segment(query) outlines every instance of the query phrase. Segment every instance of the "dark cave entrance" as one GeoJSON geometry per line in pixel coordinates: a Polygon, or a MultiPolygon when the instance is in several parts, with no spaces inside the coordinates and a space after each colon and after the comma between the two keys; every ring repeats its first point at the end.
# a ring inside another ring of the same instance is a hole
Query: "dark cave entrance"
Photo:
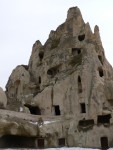
{"type": "Polygon", "coordinates": [[[39,138],[37,141],[38,146],[37,144],[38,148],[44,148],[44,139],[43,138],[39,138]]]}
{"type": "Polygon", "coordinates": [[[60,109],[59,105],[55,105],[54,107],[54,111],[56,116],[61,115],[60,110],[60,109]]]}
{"type": "Polygon", "coordinates": [[[108,143],[108,138],[106,137],[101,137],[100,142],[101,140],[101,149],[103,150],[107,150],[109,148],[108,143]]]}
{"type": "Polygon", "coordinates": [[[38,106],[33,106],[25,104],[24,106],[28,108],[29,109],[31,114],[36,115],[41,115],[41,111],[38,106]]]}
{"type": "Polygon", "coordinates": [[[104,75],[103,70],[102,68],[98,68],[100,78],[101,77],[105,76],[104,75]]]}
{"type": "Polygon", "coordinates": [[[41,76],[39,76],[39,84],[41,84],[41,76]]]}
{"type": "Polygon", "coordinates": [[[85,120],[80,120],[78,124],[79,127],[83,127],[92,126],[94,125],[94,120],[92,119],[87,120],[83,119],[85,120]]]}
{"type": "Polygon", "coordinates": [[[78,38],[79,41],[83,41],[85,38],[85,34],[81,35],[79,35],[78,38]]]}
{"type": "Polygon", "coordinates": [[[111,114],[107,114],[109,115],[99,115],[97,121],[98,124],[104,124],[105,123],[110,124],[110,122],[111,114]]]}
{"type": "Polygon", "coordinates": [[[5,135],[1,137],[0,140],[0,148],[36,148],[36,141],[35,143],[36,139],[35,137],[26,137],[22,136],[10,135],[5,135]]]}
{"type": "Polygon", "coordinates": [[[86,108],[85,103],[82,103],[80,104],[81,108],[81,113],[86,113],[86,108]]]}
{"type": "Polygon", "coordinates": [[[64,147],[65,145],[65,138],[60,138],[59,140],[58,138],[58,143],[59,147],[64,147]]]}

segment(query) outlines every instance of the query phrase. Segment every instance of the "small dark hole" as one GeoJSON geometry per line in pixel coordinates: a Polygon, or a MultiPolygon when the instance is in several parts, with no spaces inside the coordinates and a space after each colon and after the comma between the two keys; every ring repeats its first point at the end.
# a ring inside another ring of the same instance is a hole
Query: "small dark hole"
{"type": "Polygon", "coordinates": [[[101,68],[97,69],[99,70],[99,76],[102,77],[104,76],[103,69],[101,68]]]}
{"type": "Polygon", "coordinates": [[[78,38],[79,41],[83,41],[85,38],[85,34],[81,35],[79,35],[78,38]]]}
{"type": "Polygon", "coordinates": [[[39,75],[39,84],[41,84],[41,77],[39,75]]]}
{"type": "Polygon", "coordinates": [[[47,72],[48,75],[53,75],[54,73],[55,72],[51,69],[50,68],[47,72]]]}
{"type": "Polygon", "coordinates": [[[81,52],[81,48],[72,48],[72,54],[74,55],[82,53],[81,52]]]}
{"type": "Polygon", "coordinates": [[[81,108],[81,113],[86,113],[86,108],[85,103],[82,103],[80,104],[81,108]]]}
{"type": "Polygon", "coordinates": [[[78,51],[78,54],[82,53],[81,52],[80,48],[78,51]]]}
{"type": "Polygon", "coordinates": [[[78,76],[78,93],[82,93],[82,87],[81,78],[82,77],[78,76]]]}

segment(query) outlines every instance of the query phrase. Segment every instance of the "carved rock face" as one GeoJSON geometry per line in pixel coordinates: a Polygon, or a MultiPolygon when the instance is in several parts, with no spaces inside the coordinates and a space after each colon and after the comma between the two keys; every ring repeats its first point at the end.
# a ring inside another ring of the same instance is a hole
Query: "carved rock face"
{"type": "MultiPolygon", "coordinates": [[[[6,112],[10,114],[10,118],[14,115],[16,119],[15,119],[19,126],[15,134],[20,135],[26,135],[28,130],[30,130],[26,128],[21,134],[19,131],[20,124],[19,123],[23,121],[23,124],[31,121],[35,121],[36,125],[34,125],[37,132],[35,136],[39,137],[43,137],[43,139],[39,139],[38,144],[42,142],[42,146],[44,144],[44,140],[46,140],[46,147],[57,147],[61,145],[65,146],[65,139],[67,146],[93,147],[95,148],[103,146],[103,144],[105,139],[107,143],[107,136],[112,142],[113,136],[112,137],[113,124],[113,113],[112,115],[113,107],[113,70],[112,68],[106,59],[99,32],[98,26],[95,26],[94,33],[92,31],[90,27],[89,23],[85,23],[83,19],[80,11],[78,7],[74,7],[69,9],[66,21],[57,28],[56,31],[51,30],[49,37],[43,46],[38,39],[33,46],[28,66],[22,65],[17,67],[12,73],[6,86],[7,91],[6,92],[8,100],[7,109],[17,111],[16,113],[12,115],[11,110],[6,112]],[[52,121],[46,124],[47,120],[52,121]],[[22,119],[26,119],[25,123],[22,119]],[[22,114],[18,113],[17,112],[21,112],[22,114]]],[[[32,136],[34,135],[30,132],[28,136],[32,136]]]]}

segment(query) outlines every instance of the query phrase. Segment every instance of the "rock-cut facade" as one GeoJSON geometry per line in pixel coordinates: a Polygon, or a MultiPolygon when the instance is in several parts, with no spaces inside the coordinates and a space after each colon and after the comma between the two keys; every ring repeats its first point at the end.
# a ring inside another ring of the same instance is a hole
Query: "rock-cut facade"
{"type": "Polygon", "coordinates": [[[64,146],[69,147],[76,147],[99,148],[106,149],[113,146],[113,133],[112,135],[113,127],[113,68],[106,59],[99,32],[99,27],[96,25],[93,32],[91,29],[89,23],[85,23],[78,7],[73,7],[68,10],[66,21],[58,27],[55,31],[51,31],[47,40],[43,46],[38,39],[33,45],[31,54],[28,65],[18,65],[12,72],[6,86],[7,106],[5,103],[5,109],[0,109],[0,136],[1,134],[0,143],[1,147],[7,146],[8,147],[20,147],[37,148],[60,147],[64,146]]]}

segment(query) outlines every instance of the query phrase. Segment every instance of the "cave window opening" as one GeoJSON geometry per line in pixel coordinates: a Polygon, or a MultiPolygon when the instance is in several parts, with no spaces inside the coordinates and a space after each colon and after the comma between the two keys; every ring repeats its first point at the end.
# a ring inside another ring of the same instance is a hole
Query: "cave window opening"
{"type": "Polygon", "coordinates": [[[82,93],[82,87],[81,78],[82,77],[78,76],[78,93],[82,93]]]}
{"type": "Polygon", "coordinates": [[[86,113],[86,107],[85,103],[81,103],[80,105],[81,109],[81,113],[86,113]]]}
{"type": "Polygon", "coordinates": [[[38,108],[40,107],[28,105],[23,105],[28,108],[31,114],[36,115],[41,115],[41,110],[38,108]]]}
{"type": "Polygon", "coordinates": [[[54,106],[55,115],[57,115],[55,116],[61,115],[60,110],[60,109],[59,105],[58,105],[54,106]]]}
{"type": "Polygon", "coordinates": [[[79,126],[82,127],[86,127],[92,125],[94,125],[94,120],[92,119],[87,120],[83,119],[85,120],[80,120],[79,122],[79,126]]]}
{"type": "Polygon", "coordinates": [[[85,34],[81,35],[79,35],[78,38],[79,41],[83,41],[85,38],[85,34]]]}
{"type": "Polygon", "coordinates": [[[81,48],[72,48],[72,54],[75,55],[82,53],[81,52],[81,48]]]}
{"type": "Polygon", "coordinates": [[[49,69],[47,72],[47,74],[53,76],[54,74],[54,70],[53,69],[49,69]]]}
{"type": "Polygon", "coordinates": [[[41,84],[41,77],[39,75],[39,84],[41,84]]]}
{"type": "Polygon", "coordinates": [[[41,62],[44,56],[44,52],[40,51],[42,52],[39,52],[39,58],[41,62]]]}
{"type": "Polygon", "coordinates": [[[80,48],[77,52],[79,55],[81,53],[81,49],[80,48]]]}
{"type": "Polygon", "coordinates": [[[59,70],[60,66],[61,65],[56,66],[52,68],[48,69],[47,74],[51,76],[52,77],[54,77],[58,72],[59,74],[59,70]]]}
{"type": "Polygon", "coordinates": [[[59,137],[58,142],[59,147],[64,147],[65,145],[65,138],[60,138],[59,137]]]}
{"type": "Polygon", "coordinates": [[[101,143],[101,148],[102,150],[106,150],[109,149],[108,141],[108,137],[101,137],[100,141],[101,143]]]}
{"type": "Polygon", "coordinates": [[[39,138],[38,141],[38,148],[44,148],[44,139],[43,138],[39,138]]]}
{"type": "Polygon", "coordinates": [[[104,76],[103,69],[102,68],[98,68],[99,72],[99,76],[102,77],[104,76]]]}
{"type": "Polygon", "coordinates": [[[100,124],[104,124],[105,123],[110,124],[110,122],[111,114],[107,114],[109,115],[99,115],[97,119],[97,123],[100,124]]]}

